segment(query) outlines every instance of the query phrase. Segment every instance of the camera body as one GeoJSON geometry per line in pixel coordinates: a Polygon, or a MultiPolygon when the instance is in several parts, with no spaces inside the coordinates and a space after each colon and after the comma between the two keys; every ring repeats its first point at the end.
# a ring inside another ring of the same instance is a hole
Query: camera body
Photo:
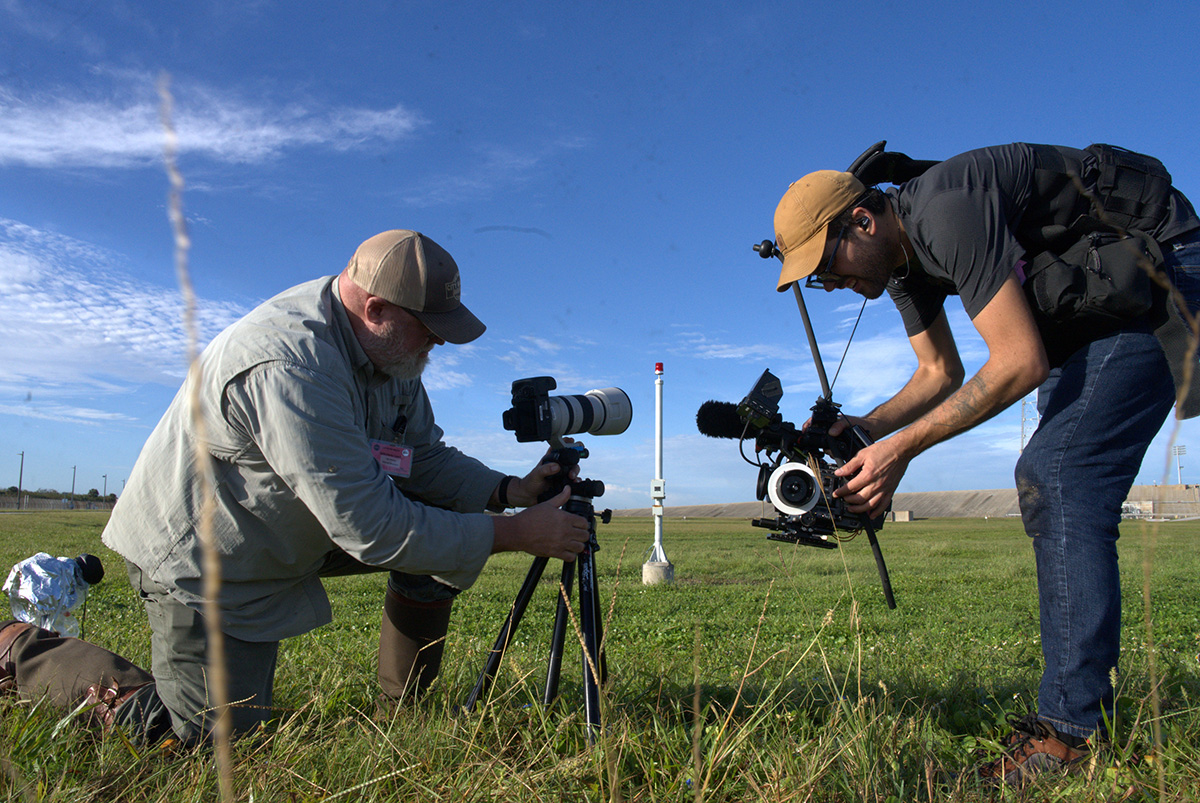
{"type": "Polygon", "coordinates": [[[866,432],[857,425],[847,428],[835,437],[828,432],[839,416],[839,406],[824,396],[817,400],[807,427],[800,429],[780,416],[778,409],[783,392],[779,379],[767,369],[737,407],[737,413],[745,426],[744,438],[754,438],[756,451],[761,455],[756,492],[759,500],[769,499],[779,515],[773,519],[753,519],[752,525],[770,530],[769,539],[826,548],[836,548],[838,532],[853,535],[869,522],[877,532],[882,526],[883,515],[872,521],[848,510],[845,502],[832,493],[847,481],[835,475],[835,470],[872,442],[866,432]]]}
{"type": "Polygon", "coordinates": [[[516,380],[512,384],[512,407],[502,414],[503,429],[514,431],[518,442],[553,441],[568,435],[584,432],[596,435],[620,434],[627,430],[632,418],[632,407],[628,395],[619,388],[595,389],[581,395],[551,396],[549,392],[557,388],[555,379],[547,375],[516,380]]]}

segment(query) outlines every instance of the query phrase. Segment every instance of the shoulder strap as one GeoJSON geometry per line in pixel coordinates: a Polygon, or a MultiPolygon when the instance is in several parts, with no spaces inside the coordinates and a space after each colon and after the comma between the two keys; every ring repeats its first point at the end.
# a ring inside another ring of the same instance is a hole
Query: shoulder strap
{"type": "Polygon", "coordinates": [[[1126,228],[1153,229],[1153,224],[1168,214],[1168,203],[1172,186],[1172,177],[1160,160],[1155,158],[1113,145],[1093,144],[1086,150],[1096,155],[1099,169],[1096,188],[1106,214],[1112,216],[1116,225],[1126,228]]]}

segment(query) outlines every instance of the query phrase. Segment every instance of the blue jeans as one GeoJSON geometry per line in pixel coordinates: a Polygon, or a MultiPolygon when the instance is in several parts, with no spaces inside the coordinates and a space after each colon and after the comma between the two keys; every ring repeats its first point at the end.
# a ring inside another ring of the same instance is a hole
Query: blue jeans
{"type": "MultiPolygon", "coordinates": [[[[1121,603],[1116,544],[1121,510],[1151,440],[1157,434],[1174,404],[1175,390],[1168,364],[1158,341],[1147,324],[1135,323],[1076,352],[1061,367],[1054,369],[1037,393],[1041,422],[1018,461],[1015,473],[1023,521],[1034,547],[1037,567],[1042,647],[1045,667],[1039,690],[1039,715],[1065,734],[1087,737],[1104,727],[1104,718],[1114,716],[1111,676],[1118,666],[1121,603]]],[[[1164,269],[1186,296],[1193,311],[1200,308],[1200,236],[1189,236],[1179,248],[1164,247],[1164,269]]]]}

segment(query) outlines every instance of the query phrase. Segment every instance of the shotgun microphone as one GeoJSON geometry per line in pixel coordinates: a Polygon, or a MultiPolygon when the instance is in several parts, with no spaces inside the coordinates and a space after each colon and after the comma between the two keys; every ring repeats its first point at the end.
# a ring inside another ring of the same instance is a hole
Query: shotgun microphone
{"type": "Polygon", "coordinates": [[[703,403],[700,407],[696,415],[697,426],[700,433],[709,437],[716,438],[741,439],[746,430],[746,423],[738,413],[738,406],[734,403],[709,400],[703,403]]]}

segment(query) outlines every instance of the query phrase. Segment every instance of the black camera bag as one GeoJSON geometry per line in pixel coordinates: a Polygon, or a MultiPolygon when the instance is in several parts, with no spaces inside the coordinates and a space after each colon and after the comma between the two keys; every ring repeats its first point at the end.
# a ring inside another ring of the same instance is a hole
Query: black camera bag
{"type": "Polygon", "coordinates": [[[1048,348],[1052,364],[1057,364],[1080,345],[1116,330],[1126,323],[1147,314],[1155,304],[1155,285],[1150,275],[1162,264],[1162,252],[1154,238],[1144,232],[1132,231],[1123,236],[1111,231],[1093,231],[1060,254],[1046,251],[1034,256],[1027,264],[1024,288],[1048,348]]]}
{"type": "Polygon", "coordinates": [[[1083,164],[1069,163],[1062,151],[1052,146],[1035,146],[1036,186],[1029,219],[1016,234],[1029,250],[1024,289],[1038,323],[1052,365],[1059,365],[1077,348],[1151,312],[1165,295],[1151,278],[1163,262],[1161,247],[1148,232],[1164,214],[1171,189],[1171,176],[1156,158],[1110,145],[1095,144],[1086,149],[1083,164]]]}

